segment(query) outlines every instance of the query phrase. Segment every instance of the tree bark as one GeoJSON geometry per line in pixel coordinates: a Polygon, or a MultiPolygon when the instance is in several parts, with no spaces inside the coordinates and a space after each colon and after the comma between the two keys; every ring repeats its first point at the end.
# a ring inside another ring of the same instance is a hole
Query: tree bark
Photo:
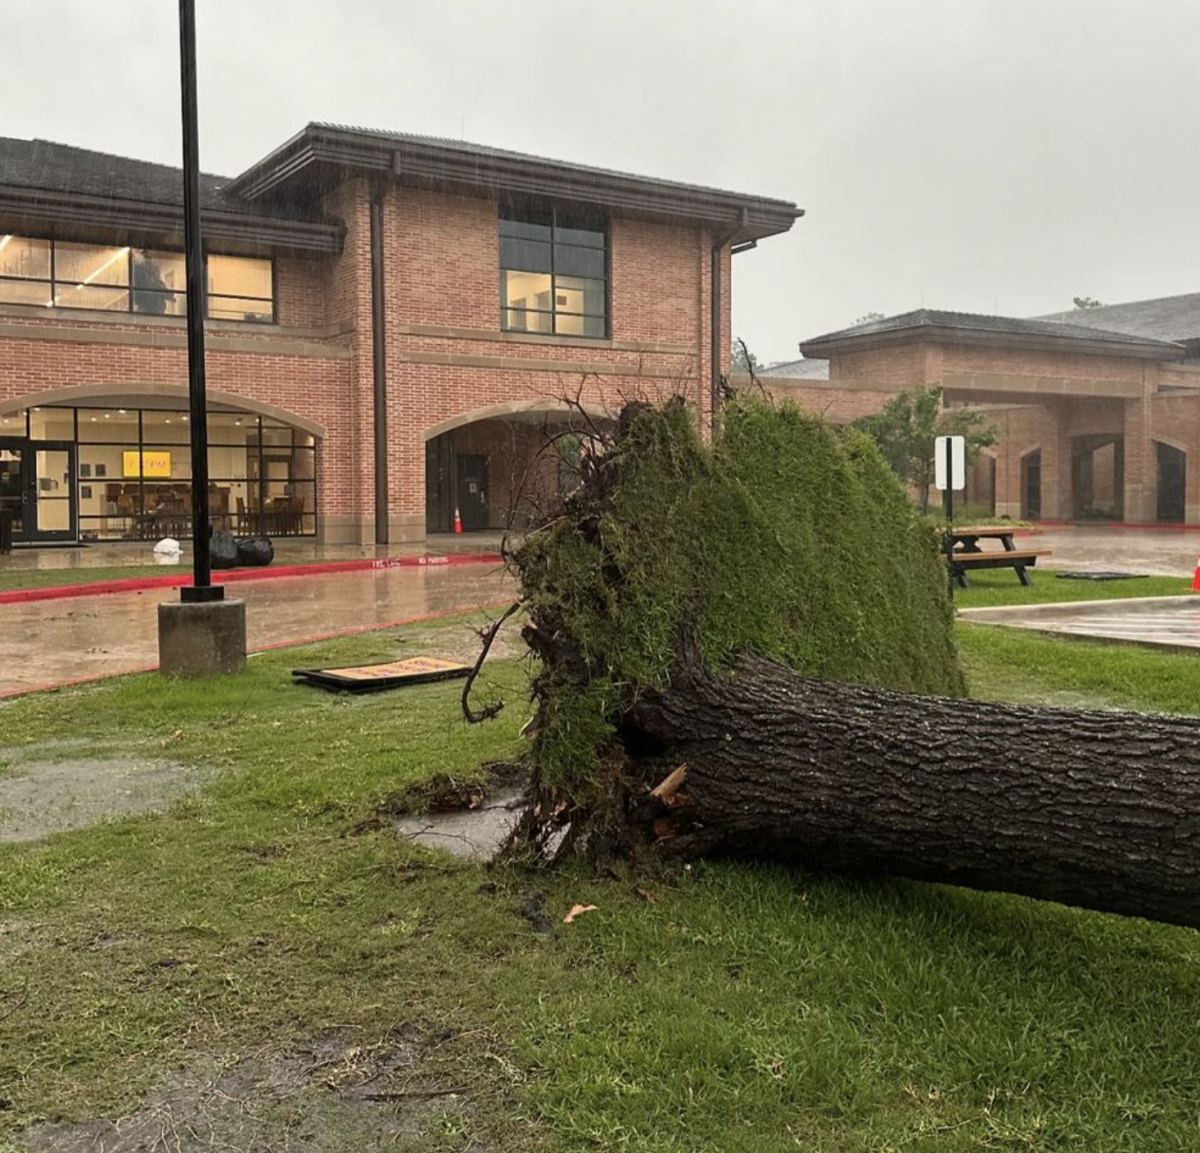
{"type": "Polygon", "coordinates": [[[673,797],[643,801],[639,816],[652,822],[666,850],[688,856],[719,853],[783,859],[825,869],[881,873],[1013,893],[1200,928],[1200,721],[1160,715],[1056,710],[911,695],[816,681],[761,658],[743,658],[730,674],[715,674],[690,664],[666,691],[642,698],[629,720],[625,745],[650,759],[656,779],[686,763],[685,779],[673,797]]]}

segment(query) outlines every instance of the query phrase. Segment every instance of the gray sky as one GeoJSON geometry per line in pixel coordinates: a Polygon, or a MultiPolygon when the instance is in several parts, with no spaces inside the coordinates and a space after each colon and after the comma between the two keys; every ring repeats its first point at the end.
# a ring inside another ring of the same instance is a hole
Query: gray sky
{"type": "MultiPolygon", "coordinates": [[[[201,161],[205,170],[234,175],[312,119],[447,135],[555,157],[788,198],[809,210],[791,233],[736,259],[733,326],[763,361],[793,358],[798,340],[849,324],[868,309],[892,313],[922,306],[1028,315],[1067,307],[1075,294],[1112,302],[1200,290],[1194,253],[1200,233],[1200,150],[1193,145],[1200,94],[1196,73],[1200,5],[1193,0],[592,0],[587,3],[477,0],[199,0],[201,161]]],[[[0,134],[50,139],[178,164],[177,26],[174,0],[3,0],[0,134]]]]}

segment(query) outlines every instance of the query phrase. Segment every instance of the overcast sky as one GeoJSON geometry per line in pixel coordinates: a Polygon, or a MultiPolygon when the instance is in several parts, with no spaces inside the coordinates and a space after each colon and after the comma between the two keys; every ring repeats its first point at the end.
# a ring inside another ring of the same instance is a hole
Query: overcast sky
{"type": "MultiPolygon", "coordinates": [[[[798,340],[847,325],[867,311],[893,313],[924,306],[1025,316],[1070,306],[1073,294],[1120,301],[1200,290],[1195,258],[1200,237],[1200,83],[1196,78],[1200,7],[1196,0],[529,0],[508,5],[489,0],[199,0],[201,163],[206,171],[234,175],[313,119],[444,135],[555,157],[791,199],[808,210],[792,231],[735,260],[734,328],[763,361],[794,358],[798,340]]],[[[0,135],[47,138],[146,159],[179,163],[176,4],[173,0],[3,0],[0,135]]]]}

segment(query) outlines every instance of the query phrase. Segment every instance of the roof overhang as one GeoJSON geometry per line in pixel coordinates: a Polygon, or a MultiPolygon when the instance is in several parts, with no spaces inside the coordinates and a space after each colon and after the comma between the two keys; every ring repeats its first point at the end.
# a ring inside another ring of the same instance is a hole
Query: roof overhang
{"type": "Polygon", "coordinates": [[[1179,359],[1186,352],[1182,344],[1132,337],[1128,340],[1096,339],[1073,335],[1010,333],[988,329],[973,330],[965,327],[933,324],[921,324],[901,329],[858,335],[839,333],[802,342],[799,347],[805,357],[828,359],[840,355],[900,346],[930,343],[935,344],[1055,352],[1068,352],[1162,361],[1179,359]]]}
{"type": "Polygon", "coordinates": [[[803,212],[790,202],[629,175],[547,159],[488,150],[473,151],[432,139],[397,138],[355,130],[311,125],[234,180],[226,190],[249,201],[269,196],[317,198],[355,176],[381,176],[403,183],[474,192],[492,196],[525,196],[598,205],[624,215],[721,227],[736,244],[786,232],[803,212]]]}
{"type": "MultiPolygon", "coordinates": [[[[183,211],[181,206],[115,199],[91,195],[0,185],[0,216],[8,227],[65,234],[74,230],[111,229],[146,238],[183,237],[183,211]]],[[[214,242],[234,248],[310,256],[335,255],[342,249],[344,229],[340,224],[287,219],[212,208],[201,210],[205,245],[214,242]]]]}

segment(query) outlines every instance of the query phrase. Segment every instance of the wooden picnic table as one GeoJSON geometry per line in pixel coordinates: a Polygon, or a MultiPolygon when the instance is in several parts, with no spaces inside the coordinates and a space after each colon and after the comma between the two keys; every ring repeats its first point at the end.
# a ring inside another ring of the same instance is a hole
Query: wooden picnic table
{"type": "Polygon", "coordinates": [[[967,569],[1012,567],[1022,585],[1029,586],[1031,582],[1027,569],[1035,566],[1039,557],[1051,555],[1049,550],[1018,550],[1014,542],[1015,528],[1005,525],[952,527],[950,534],[952,545],[950,560],[952,577],[964,588],[970,587],[967,575],[967,569]],[[1001,549],[985,549],[979,546],[981,540],[1000,540],[1001,549]]]}

